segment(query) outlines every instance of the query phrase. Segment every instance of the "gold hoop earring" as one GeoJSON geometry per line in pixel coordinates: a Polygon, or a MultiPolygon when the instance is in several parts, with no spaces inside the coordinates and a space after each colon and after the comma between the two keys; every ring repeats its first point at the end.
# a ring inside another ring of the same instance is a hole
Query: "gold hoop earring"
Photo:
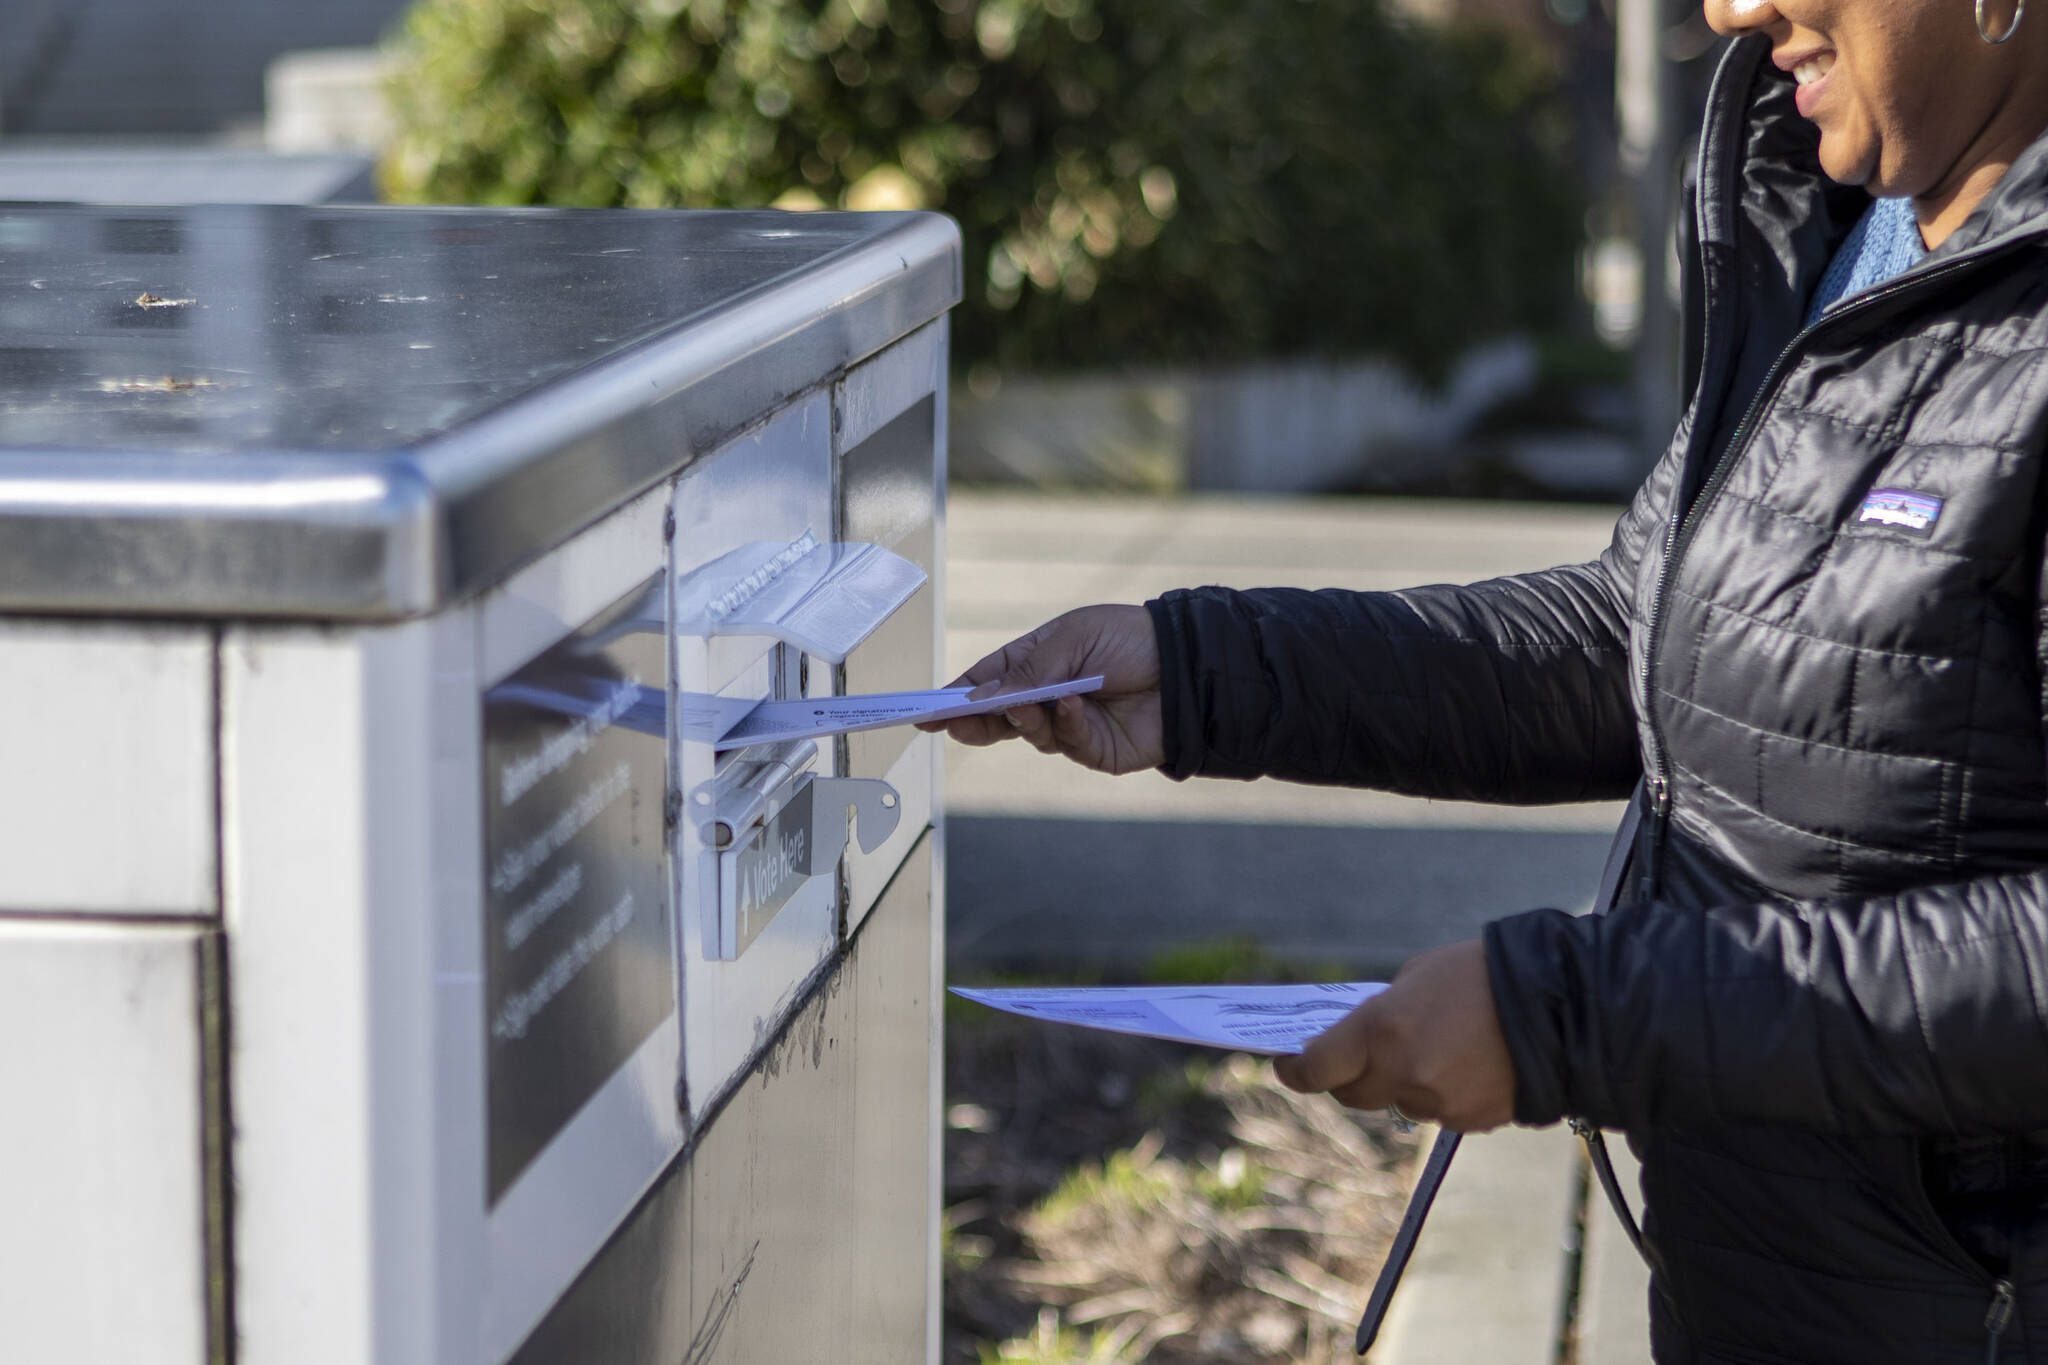
{"type": "Polygon", "coordinates": [[[1994,46],[2001,45],[2010,40],[2018,30],[2024,16],[2026,0],[2020,0],[2010,24],[2001,35],[1993,38],[1986,25],[1986,0],[1975,0],[1975,17],[1977,30],[1981,39],[1986,43],[1994,46]]]}

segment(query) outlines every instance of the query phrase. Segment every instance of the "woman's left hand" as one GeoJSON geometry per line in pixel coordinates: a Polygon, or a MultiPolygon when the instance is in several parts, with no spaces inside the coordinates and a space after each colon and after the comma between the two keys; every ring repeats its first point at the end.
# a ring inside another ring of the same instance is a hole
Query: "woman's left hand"
{"type": "Polygon", "coordinates": [[[1406,963],[1386,990],[1362,1003],[1293,1057],[1276,1058],[1274,1070],[1284,1084],[1297,1091],[1326,1091],[1342,1103],[1357,1110],[1397,1107],[1406,1115],[1464,1132],[1482,1132],[1512,1121],[1515,1075],[1494,1006],[1483,945],[1474,940],[1423,953],[1406,963]]]}

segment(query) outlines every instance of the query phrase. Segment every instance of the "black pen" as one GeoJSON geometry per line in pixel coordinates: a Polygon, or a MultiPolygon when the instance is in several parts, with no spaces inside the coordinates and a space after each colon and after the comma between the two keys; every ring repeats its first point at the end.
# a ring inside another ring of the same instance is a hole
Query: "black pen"
{"type": "Polygon", "coordinates": [[[1381,1329],[1394,1292],[1402,1277],[1418,1236],[1461,1140],[1461,1134],[1447,1129],[1439,1132],[1410,1199],[1357,1330],[1354,1347],[1360,1356],[1371,1348],[1381,1329]]]}

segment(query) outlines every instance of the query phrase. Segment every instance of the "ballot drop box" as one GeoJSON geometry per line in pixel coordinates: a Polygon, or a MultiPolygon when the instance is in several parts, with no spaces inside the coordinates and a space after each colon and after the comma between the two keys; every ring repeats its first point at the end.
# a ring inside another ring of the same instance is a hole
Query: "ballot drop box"
{"type": "Polygon", "coordinates": [[[939,848],[934,740],[909,728],[721,750],[721,727],[759,701],[932,687],[938,679],[947,310],[960,296],[957,231],[937,215],[0,206],[0,1360],[54,1362],[746,1362],[934,1360],[937,1346],[939,848]]]}

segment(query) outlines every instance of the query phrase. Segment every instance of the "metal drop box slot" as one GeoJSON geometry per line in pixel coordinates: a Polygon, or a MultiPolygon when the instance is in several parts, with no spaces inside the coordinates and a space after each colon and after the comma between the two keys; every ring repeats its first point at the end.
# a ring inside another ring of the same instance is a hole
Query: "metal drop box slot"
{"type": "Polygon", "coordinates": [[[812,664],[837,668],[928,583],[926,569],[884,547],[868,543],[822,543],[808,530],[787,544],[752,542],[677,576],[673,628],[677,635],[709,643],[753,641],[764,652],[740,673],[750,684],[722,695],[690,691],[692,684],[710,686],[707,648],[705,673],[686,666],[680,703],[686,714],[679,731],[690,745],[713,745],[708,778],[700,751],[680,778],[681,818],[695,843],[686,860],[696,870],[697,892],[708,909],[703,922],[705,956],[722,962],[736,959],[809,878],[836,871],[851,831],[862,854],[873,855],[900,824],[901,796],[882,779],[842,777],[823,772],[817,740],[798,740],[717,751],[716,743],[750,702],[810,697],[812,664]]]}
{"type": "Polygon", "coordinates": [[[0,1232],[0,1310],[10,1357],[186,1362],[786,1361],[835,1352],[887,1364],[936,1359],[940,798],[935,743],[911,730],[720,749],[724,728],[759,702],[933,686],[938,681],[948,308],[959,298],[958,232],[932,214],[820,215],[233,207],[0,207],[0,974],[0,1029],[39,1042],[1,1056],[0,1164],[19,1184],[0,1232]]]}
{"type": "Polygon", "coordinates": [[[701,865],[719,910],[715,918],[706,917],[703,951],[708,960],[734,961],[810,878],[835,873],[853,835],[862,854],[872,854],[898,826],[901,801],[895,790],[880,780],[821,776],[809,770],[819,759],[815,740],[797,740],[733,753],[735,762],[713,779],[713,791],[703,793],[716,812],[697,835],[710,849],[701,865]]]}

